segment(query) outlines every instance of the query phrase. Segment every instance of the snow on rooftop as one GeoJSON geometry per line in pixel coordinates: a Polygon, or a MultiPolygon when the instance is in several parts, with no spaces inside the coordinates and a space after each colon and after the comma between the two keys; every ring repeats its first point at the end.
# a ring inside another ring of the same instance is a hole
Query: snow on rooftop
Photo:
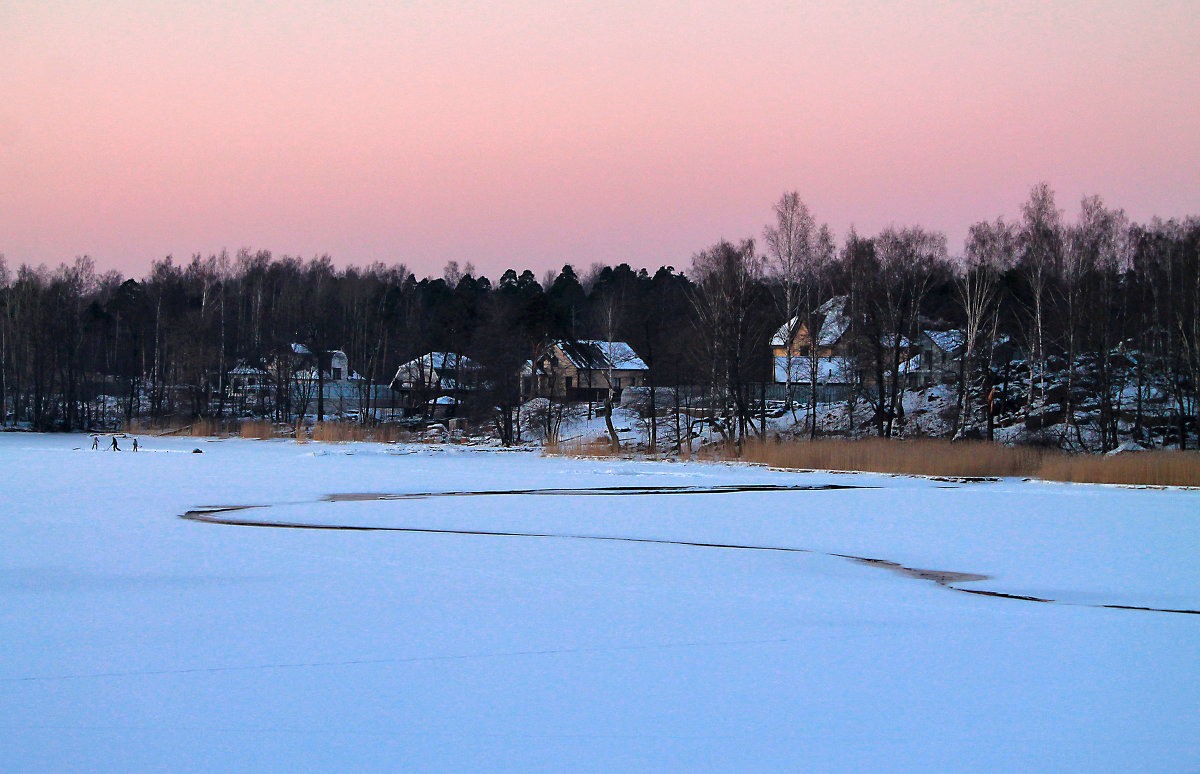
{"type": "Polygon", "coordinates": [[[956,352],[965,343],[965,336],[964,331],[957,329],[946,331],[941,331],[925,330],[924,332],[936,346],[944,352],[950,354],[956,352]]]}
{"type": "MultiPolygon", "coordinates": [[[[820,306],[814,313],[814,317],[821,321],[817,342],[818,346],[829,347],[834,346],[848,330],[851,321],[844,310],[849,297],[843,295],[833,297],[820,306]]],[[[771,341],[772,346],[781,347],[786,346],[791,333],[801,327],[802,322],[800,317],[794,317],[777,330],[771,341]]]]}
{"type": "Polygon", "coordinates": [[[649,370],[647,366],[628,343],[620,341],[590,340],[580,340],[576,342],[560,341],[556,343],[571,362],[574,367],[581,370],[605,370],[609,368],[624,370],[649,370]]]}
{"type": "Polygon", "coordinates": [[[433,351],[405,363],[398,368],[392,381],[407,385],[422,384],[429,386],[439,384],[446,389],[453,389],[455,385],[454,375],[461,371],[476,371],[481,368],[477,363],[466,356],[458,353],[439,351],[433,351]]]}

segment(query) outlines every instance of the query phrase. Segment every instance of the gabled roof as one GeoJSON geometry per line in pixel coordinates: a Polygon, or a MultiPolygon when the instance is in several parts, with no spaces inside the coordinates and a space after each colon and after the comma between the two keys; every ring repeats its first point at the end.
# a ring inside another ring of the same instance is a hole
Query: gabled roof
{"type": "MultiPolygon", "coordinates": [[[[314,353],[306,346],[299,343],[292,343],[290,346],[293,353],[299,355],[306,356],[310,356],[314,353]]],[[[329,358],[333,359],[337,358],[348,359],[346,353],[341,350],[325,350],[324,352],[329,358]]]]}
{"type": "Polygon", "coordinates": [[[439,384],[446,389],[454,389],[456,385],[455,376],[467,372],[479,371],[480,366],[468,357],[459,353],[434,351],[426,354],[402,364],[397,371],[392,381],[404,384],[422,384],[428,386],[439,384]]]}
{"type": "Polygon", "coordinates": [[[577,370],[606,370],[610,368],[618,370],[648,370],[648,366],[641,359],[628,343],[619,341],[583,340],[575,342],[562,340],[554,342],[577,370]]]}
{"type": "Polygon", "coordinates": [[[440,351],[433,351],[405,363],[398,370],[410,369],[427,371],[431,369],[439,370],[475,369],[479,368],[478,364],[466,356],[459,353],[440,351]]]}
{"type": "Polygon", "coordinates": [[[232,375],[243,375],[268,376],[269,372],[259,367],[251,365],[244,361],[242,361],[228,373],[232,375]]]}
{"type": "MultiPolygon", "coordinates": [[[[820,327],[816,343],[818,347],[831,347],[839,341],[849,328],[850,321],[845,309],[849,296],[842,295],[832,297],[818,308],[814,313],[814,317],[820,321],[820,327]]],[[[800,327],[801,320],[799,316],[793,318],[778,330],[771,341],[771,345],[780,347],[787,346],[789,335],[800,327]]]]}
{"type": "Polygon", "coordinates": [[[956,329],[947,331],[940,331],[926,330],[922,332],[940,349],[948,354],[952,354],[958,351],[962,347],[965,342],[965,333],[961,330],[956,329]]]}

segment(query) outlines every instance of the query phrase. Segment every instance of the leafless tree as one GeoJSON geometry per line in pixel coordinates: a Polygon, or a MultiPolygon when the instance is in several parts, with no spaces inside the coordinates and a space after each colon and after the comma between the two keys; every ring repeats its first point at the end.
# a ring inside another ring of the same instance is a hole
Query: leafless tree
{"type": "Polygon", "coordinates": [[[904,366],[914,353],[913,343],[918,337],[921,308],[937,265],[946,261],[946,240],[943,234],[915,227],[901,228],[890,227],[883,230],[874,241],[878,270],[869,316],[874,322],[868,327],[877,383],[875,405],[878,429],[881,436],[892,437],[897,430],[897,422],[904,419],[903,396],[907,388],[907,370],[904,366]]]}
{"type": "MultiPolygon", "coordinates": [[[[766,227],[763,235],[767,250],[767,263],[782,292],[777,296],[783,320],[785,399],[791,407],[793,374],[800,365],[795,346],[798,331],[804,327],[812,340],[820,323],[816,318],[816,310],[823,301],[828,287],[827,270],[834,251],[832,235],[827,225],[818,226],[810,211],[796,191],[784,194],[774,206],[775,223],[766,227]]],[[[809,374],[810,395],[808,402],[809,437],[815,436],[818,375],[820,360],[819,348],[810,344],[804,358],[809,374]]]]}
{"type": "Polygon", "coordinates": [[[991,222],[980,222],[970,226],[963,263],[954,285],[965,323],[960,359],[960,375],[958,387],[955,437],[961,436],[971,425],[974,405],[983,404],[986,411],[990,411],[986,398],[991,389],[990,379],[984,380],[976,396],[977,400],[972,400],[972,389],[979,371],[986,371],[990,357],[980,358],[980,350],[989,352],[996,337],[998,322],[999,279],[1014,263],[1017,247],[1017,228],[1001,219],[991,222]]]}
{"type": "Polygon", "coordinates": [[[1098,196],[1083,198],[1078,222],[1066,231],[1063,271],[1066,322],[1065,331],[1066,343],[1065,428],[1074,428],[1076,444],[1085,449],[1089,443],[1083,438],[1076,411],[1078,372],[1085,356],[1089,364],[1088,389],[1097,403],[1101,450],[1107,451],[1117,446],[1116,408],[1119,392],[1114,366],[1114,351],[1122,338],[1117,295],[1120,276],[1128,264],[1128,223],[1124,211],[1107,209],[1098,196]]]}
{"type": "Polygon", "coordinates": [[[1062,268],[1062,233],[1061,212],[1056,206],[1053,192],[1047,183],[1040,183],[1032,189],[1029,199],[1022,207],[1022,222],[1019,234],[1019,259],[1018,268],[1026,284],[1027,296],[1025,300],[1027,320],[1024,336],[1028,353],[1028,379],[1025,412],[1027,421],[1034,408],[1035,399],[1044,398],[1047,325],[1047,315],[1062,268]]]}
{"type": "Polygon", "coordinates": [[[749,387],[755,376],[756,355],[763,355],[772,318],[764,313],[766,288],[763,283],[764,261],[755,251],[753,240],[746,240],[737,245],[723,241],[695,255],[692,262],[692,302],[699,324],[700,342],[710,382],[714,388],[711,420],[725,438],[741,448],[753,421],[749,387]]]}

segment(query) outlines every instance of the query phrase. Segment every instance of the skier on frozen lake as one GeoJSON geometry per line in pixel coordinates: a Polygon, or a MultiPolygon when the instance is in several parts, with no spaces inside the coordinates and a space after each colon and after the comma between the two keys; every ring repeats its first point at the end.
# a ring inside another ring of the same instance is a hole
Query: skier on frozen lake
{"type": "Polygon", "coordinates": [[[120,451],[118,444],[117,439],[114,435],[111,442],[111,451],[120,451]]]}

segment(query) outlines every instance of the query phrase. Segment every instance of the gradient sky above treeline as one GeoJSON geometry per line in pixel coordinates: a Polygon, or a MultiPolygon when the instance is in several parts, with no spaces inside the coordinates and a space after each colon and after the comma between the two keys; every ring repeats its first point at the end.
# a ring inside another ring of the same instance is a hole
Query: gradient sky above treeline
{"type": "Polygon", "coordinates": [[[1033,183],[1048,180],[1070,218],[1083,194],[1099,194],[1137,219],[1200,214],[1200,2],[1177,2],[748,2],[744,0],[525,2],[337,2],[0,0],[0,249],[10,263],[57,263],[88,253],[100,267],[143,277],[154,259],[251,247],[307,257],[328,252],[339,265],[402,261],[419,275],[438,274],[447,260],[469,261],[490,277],[510,266],[540,271],[566,262],[688,266],[692,254],[718,240],[758,236],[778,195],[794,188],[840,236],[852,224],[868,235],[891,223],[943,230],[954,253],[973,221],[1016,216],[1033,183]]]}

